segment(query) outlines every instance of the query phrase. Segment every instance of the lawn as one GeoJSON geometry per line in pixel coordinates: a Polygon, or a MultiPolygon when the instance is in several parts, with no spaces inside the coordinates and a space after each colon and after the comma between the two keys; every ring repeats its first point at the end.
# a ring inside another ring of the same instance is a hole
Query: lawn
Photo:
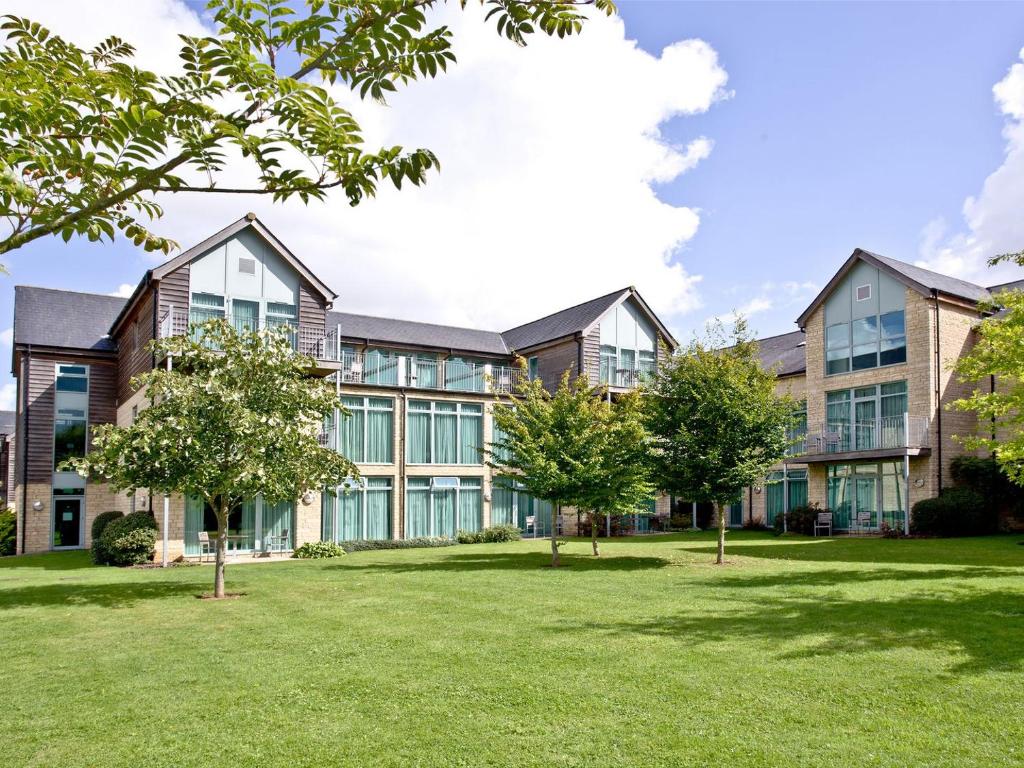
{"type": "Polygon", "coordinates": [[[213,579],[210,566],[128,571],[91,567],[82,552],[0,560],[0,763],[12,766],[730,766],[1020,766],[1024,761],[1024,548],[1015,536],[965,540],[816,540],[733,532],[728,566],[714,567],[711,534],[688,534],[613,541],[599,561],[587,556],[588,542],[572,541],[564,547],[566,569],[545,568],[547,542],[359,553],[333,560],[228,567],[228,588],[246,596],[222,602],[197,600],[213,579]]]}

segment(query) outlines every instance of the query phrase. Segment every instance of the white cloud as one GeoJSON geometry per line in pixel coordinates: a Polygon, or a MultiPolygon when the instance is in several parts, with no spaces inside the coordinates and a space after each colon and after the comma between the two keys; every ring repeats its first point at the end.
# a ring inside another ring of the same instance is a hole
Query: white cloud
{"type": "Polygon", "coordinates": [[[1006,143],[1006,152],[1003,164],[986,179],[979,194],[966,199],[962,208],[967,230],[949,233],[946,223],[940,219],[928,223],[922,232],[919,263],[932,269],[985,285],[1021,278],[1021,268],[1004,264],[994,269],[987,267],[987,260],[996,254],[1024,250],[1024,217],[1021,213],[1024,202],[1024,49],[1020,61],[1012,65],[1006,76],[993,87],[993,94],[1000,111],[1007,118],[1003,133],[1006,143]]]}
{"type": "MultiPolygon", "coordinates": [[[[475,3],[462,12],[452,3],[436,13],[453,30],[459,62],[443,76],[404,87],[386,108],[344,96],[361,122],[369,144],[430,147],[438,154],[443,168],[421,189],[382,189],[378,197],[351,209],[339,194],[325,203],[273,205],[265,198],[187,196],[162,198],[168,215],[155,227],[187,247],[253,209],[303,260],[340,294],[337,309],[497,328],[507,327],[626,285],[634,284],[666,319],[699,306],[698,280],[678,262],[679,251],[699,228],[699,210],[658,200],[652,185],[672,181],[709,156],[713,141],[699,136],[679,147],[665,140],[660,131],[668,119],[702,113],[723,97],[727,76],[713,49],[701,40],[677,40],[655,57],[628,40],[620,19],[594,18],[578,39],[552,40],[540,35],[522,50],[501,39],[475,3]]],[[[160,61],[171,61],[178,45],[172,33],[200,25],[199,18],[168,0],[117,4],[45,3],[23,8],[77,40],[116,30],[160,61]]]]}
{"type": "Polygon", "coordinates": [[[0,410],[14,411],[16,407],[16,382],[10,381],[0,386],[0,410]]]}
{"type": "MultiPolygon", "coordinates": [[[[760,285],[754,292],[754,296],[729,313],[710,317],[706,321],[705,325],[720,321],[727,326],[731,325],[741,316],[748,320],[753,316],[773,310],[804,308],[821,289],[816,283],[809,281],[802,282],[790,281],[779,283],[769,281],[760,285]]],[[[725,291],[732,295],[744,292],[740,286],[734,286],[725,291]]],[[[760,336],[767,335],[757,332],[755,321],[752,325],[756,335],[760,336]]]]}
{"type": "Polygon", "coordinates": [[[128,283],[123,283],[118,286],[118,288],[109,295],[126,298],[131,296],[136,286],[128,283]]]}
{"type": "Polygon", "coordinates": [[[11,347],[13,339],[13,327],[0,331],[0,346],[7,347],[11,347]]]}

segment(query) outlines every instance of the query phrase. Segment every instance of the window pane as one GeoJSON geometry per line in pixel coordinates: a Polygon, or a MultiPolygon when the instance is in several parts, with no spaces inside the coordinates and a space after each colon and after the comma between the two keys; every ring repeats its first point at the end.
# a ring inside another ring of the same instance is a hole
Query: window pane
{"type": "Polygon", "coordinates": [[[430,431],[430,414],[411,411],[408,417],[408,430],[407,443],[408,461],[412,463],[429,463],[431,442],[430,431]]]}
{"type": "Polygon", "coordinates": [[[829,326],[826,331],[826,349],[836,349],[849,346],[850,342],[849,331],[849,325],[845,323],[829,326]]]}
{"type": "Polygon", "coordinates": [[[88,379],[83,376],[73,376],[59,375],[56,382],[56,387],[57,391],[75,392],[88,392],[88,379]]]}
{"type": "Polygon", "coordinates": [[[86,430],[86,422],[82,420],[57,419],[55,423],[54,440],[54,468],[58,467],[67,458],[85,456],[86,430]]]}
{"type": "Polygon", "coordinates": [[[892,338],[905,336],[905,313],[901,310],[880,315],[881,331],[882,338],[892,338]]]}
{"type": "Polygon", "coordinates": [[[852,361],[852,370],[860,370],[878,367],[878,358],[877,345],[873,344],[869,346],[854,347],[852,361]]]}
{"type": "Polygon", "coordinates": [[[457,463],[457,414],[436,413],[434,417],[434,463],[451,464],[457,463]]]}
{"type": "Polygon", "coordinates": [[[348,416],[342,416],[340,448],[342,455],[355,462],[361,462],[365,460],[364,449],[365,411],[361,408],[350,408],[348,416]]]}
{"type": "Polygon", "coordinates": [[[872,344],[877,342],[878,338],[878,318],[874,316],[853,321],[852,325],[853,331],[853,345],[859,345],[872,344]]]}
{"type": "Polygon", "coordinates": [[[461,417],[460,429],[461,435],[461,441],[459,461],[463,464],[483,464],[482,441],[482,415],[468,415],[464,413],[461,417]]]}
{"type": "Polygon", "coordinates": [[[838,352],[828,351],[827,374],[843,373],[850,370],[850,361],[848,355],[848,349],[843,349],[838,352]]]}
{"type": "Polygon", "coordinates": [[[392,463],[393,423],[393,415],[391,411],[379,410],[372,410],[366,413],[367,432],[366,441],[367,445],[365,461],[371,463],[392,463]]]}

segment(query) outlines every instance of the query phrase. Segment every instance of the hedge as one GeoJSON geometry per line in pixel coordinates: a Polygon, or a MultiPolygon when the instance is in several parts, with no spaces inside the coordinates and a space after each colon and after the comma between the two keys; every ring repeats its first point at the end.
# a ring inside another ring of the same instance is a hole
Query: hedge
{"type": "Polygon", "coordinates": [[[123,513],[119,511],[107,511],[99,514],[93,521],[91,527],[91,541],[95,542],[99,540],[109,523],[116,519],[123,517],[123,513]]]}
{"type": "Polygon", "coordinates": [[[445,547],[454,545],[458,542],[453,539],[441,537],[419,537],[410,539],[394,540],[357,540],[341,542],[341,547],[347,552],[374,550],[445,547]]]}
{"type": "Polygon", "coordinates": [[[109,522],[98,540],[93,543],[92,556],[95,563],[118,566],[130,566],[152,561],[158,528],[156,521],[151,514],[144,512],[135,512],[109,522]]]}
{"type": "Polygon", "coordinates": [[[998,526],[998,514],[994,505],[979,493],[968,488],[954,487],[943,491],[940,496],[919,501],[913,507],[911,521],[911,532],[915,534],[947,537],[984,535],[994,533],[998,526]]]}

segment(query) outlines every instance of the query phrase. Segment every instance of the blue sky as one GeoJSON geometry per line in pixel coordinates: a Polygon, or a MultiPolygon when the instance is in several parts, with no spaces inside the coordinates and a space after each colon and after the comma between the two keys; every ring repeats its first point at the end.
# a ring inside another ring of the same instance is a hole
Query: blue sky
{"type": "MultiPolygon", "coordinates": [[[[653,187],[662,202],[699,211],[699,225],[671,257],[690,276],[701,276],[684,300],[665,312],[671,327],[684,338],[710,318],[747,306],[753,326],[763,335],[793,330],[793,318],[857,245],[907,261],[932,258],[936,249],[953,252],[974,234],[962,215],[965,199],[979,194],[986,179],[1003,165],[1008,151],[1007,120],[993,99],[992,87],[1006,77],[1024,45],[1024,4],[679,3],[626,1],[619,3],[626,34],[654,57],[675,42],[698,37],[712,47],[728,77],[726,97],[659,125],[663,141],[681,146],[707,136],[714,150],[691,169],[653,187]],[[930,224],[938,244],[924,242],[930,224]]],[[[9,328],[13,312],[13,284],[31,284],[107,293],[136,282],[155,259],[122,242],[101,244],[38,242],[8,257],[9,277],[0,278],[0,314],[9,328]]],[[[367,312],[394,313],[425,320],[499,322],[494,315],[440,314],[441,298],[410,309],[408,300],[395,303],[403,277],[428,268],[409,261],[383,284],[378,296],[368,289],[350,290],[345,308],[367,312]]],[[[228,216],[218,204],[199,201],[163,223],[181,229],[184,246],[238,217],[245,207],[228,216]]],[[[992,219],[1024,201],[1005,196],[981,202],[993,207],[992,219]]],[[[952,262],[978,280],[978,255],[952,262]]],[[[261,200],[257,212],[273,226],[279,213],[261,200]]],[[[657,291],[656,277],[632,279],[642,290],[657,291]]],[[[588,297],[563,288],[568,304],[588,297]]],[[[613,290],[627,273],[618,271],[606,287],[613,290]]],[[[347,248],[346,265],[358,261],[358,252],[347,248]]],[[[547,308],[558,297],[546,297],[535,308],[547,308]]],[[[507,313],[499,321],[531,319],[507,313]]],[[[629,237],[631,220],[617,223],[629,237]]],[[[524,305],[522,313],[544,314],[524,305]]],[[[632,88],[655,87],[640,80],[632,88]]],[[[386,209],[393,197],[375,203],[386,209]]],[[[277,232],[288,243],[291,233],[277,232]]]]}

